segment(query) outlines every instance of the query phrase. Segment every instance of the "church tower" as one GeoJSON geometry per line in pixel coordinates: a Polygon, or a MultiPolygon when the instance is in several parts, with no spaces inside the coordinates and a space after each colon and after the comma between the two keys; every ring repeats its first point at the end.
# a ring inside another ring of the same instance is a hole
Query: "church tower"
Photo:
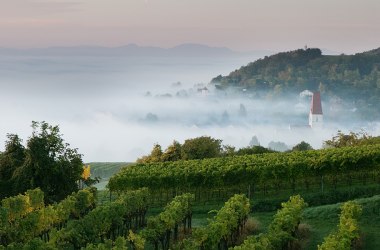
{"type": "Polygon", "coordinates": [[[323,116],[321,100],[320,92],[314,92],[312,98],[311,102],[311,106],[309,116],[309,126],[312,128],[321,128],[323,125],[323,116]]]}

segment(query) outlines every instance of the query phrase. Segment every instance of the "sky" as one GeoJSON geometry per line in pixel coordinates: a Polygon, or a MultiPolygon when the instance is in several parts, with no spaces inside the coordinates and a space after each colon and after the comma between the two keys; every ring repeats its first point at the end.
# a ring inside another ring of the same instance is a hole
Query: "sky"
{"type": "Polygon", "coordinates": [[[114,47],[134,43],[144,46],[172,47],[184,43],[199,43],[213,46],[226,47],[239,51],[264,50],[281,51],[304,47],[318,47],[349,54],[380,47],[380,1],[375,0],[208,0],[0,0],[0,47],[30,48],[37,47],[95,45],[114,47]]]}

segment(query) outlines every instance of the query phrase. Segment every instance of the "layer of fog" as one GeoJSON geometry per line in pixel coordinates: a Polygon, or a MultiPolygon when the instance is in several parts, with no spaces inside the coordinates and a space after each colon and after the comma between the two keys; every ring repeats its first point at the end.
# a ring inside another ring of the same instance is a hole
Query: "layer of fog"
{"type": "MultiPolygon", "coordinates": [[[[303,140],[309,143],[315,148],[320,148],[323,141],[332,137],[339,130],[345,131],[365,129],[369,134],[380,135],[379,123],[365,123],[358,121],[349,121],[339,124],[334,121],[334,114],[326,101],[322,104],[327,115],[324,129],[314,130],[307,128],[310,98],[306,96],[279,100],[274,97],[265,99],[242,94],[242,96],[218,94],[213,88],[207,85],[211,78],[220,74],[225,74],[257,58],[237,57],[216,58],[196,57],[173,58],[157,57],[132,58],[116,57],[39,57],[35,56],[23,57],[2,56],[0,60],[0,142],[5,142],[7,133],[16,133],[26,140],[31,134],[30,121],[46,121],[53,125],[59,125],[64,139],[83,154],[85,162],[96,161],[132,161],[150,151],[154,143],[158,143],[164,148],[174,140],[182,142],[186,139],[204,135],[208,135],[223,140],[223,144],[228,144],[238,148],[248,146],[252,136],[257,136],[261,145],[266,146],[272,141],[281,141],[291,147],[303,140]],[[202,92],[203,87],[209,88],[202,92]]],[[[0,143],[0,151],[4,150],[4,143],[0,143]]]]}

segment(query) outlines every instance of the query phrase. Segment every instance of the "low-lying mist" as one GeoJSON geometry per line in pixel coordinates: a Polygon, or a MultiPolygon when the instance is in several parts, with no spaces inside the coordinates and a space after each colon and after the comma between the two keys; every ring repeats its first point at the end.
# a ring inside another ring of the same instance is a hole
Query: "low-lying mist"
{"type": "MultiPolygon", "coordinates": [[[[135,161],[136,158],[149,153],[154,143],[158,143],[164,148],[175,140],[182,143],[186,139],[206,135],[223,140],[224,145],[228,144],[238,148],[247,146],[253,136],[257,137],[261,145],[267,147],[269,142],[278,141],[286,143],[290,148],[301,141],[306,141],[316,148],[320,148],[323,141],[329,139],[340,129],[344,132],[364,130],[370,134],[380,135],[379,123],[368,123],[355,119],[354,111],[334,109],[329,102],[323,100],[323,109],[326,115],[323,129],[311,129],[307,127],[310,104],[310,96],[301,96],[296,94],[288,98],[265,97],[261,98],[242,93],[230,95],[218,91],[207,84],[215,75],[225,74],[258,58],[237,57],[225,58],[200,58],[196,57],[172,58],[147,58],[99,57],[36,57],[7,56],[0,59],[0,141],[6,141],[6,133],[16,133],[26,140],[31,134],[31,121],[46,121],[53,125],[59,125],[64,139],[83,154],[85,162],[104,161],[135,161]],[[340,113],[344,113],[344,119],[337,119],[340,113]]],[[[0,143],[0,151],[4,150],[4,143],[0,143]]]]}

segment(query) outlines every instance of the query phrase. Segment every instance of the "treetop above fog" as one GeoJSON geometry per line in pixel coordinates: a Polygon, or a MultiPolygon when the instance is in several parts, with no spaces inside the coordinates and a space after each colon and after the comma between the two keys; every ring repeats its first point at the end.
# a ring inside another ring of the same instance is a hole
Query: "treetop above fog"
{"type": "Polygon", "coordinates": [[[369,117],[376,118],[380,118],[380,112],[378,106],[380,102],[380,48],[366,52],[353,55],[322,55],[321,49],[300,49],[293,51],[279,53],[271,56],[267,56],[238,69],[225,76],[220,75],[212,79],[211,83],[216,85],[217,89],[221,90],[231,88],[240,88],[260,96],[285,96],[289,94],[297,94],[307,89],[313,91],[321,91],[324,98],[337,97],[347,100],[355,101],[358,107],[358,111],[367,112],[369,117]]]}

